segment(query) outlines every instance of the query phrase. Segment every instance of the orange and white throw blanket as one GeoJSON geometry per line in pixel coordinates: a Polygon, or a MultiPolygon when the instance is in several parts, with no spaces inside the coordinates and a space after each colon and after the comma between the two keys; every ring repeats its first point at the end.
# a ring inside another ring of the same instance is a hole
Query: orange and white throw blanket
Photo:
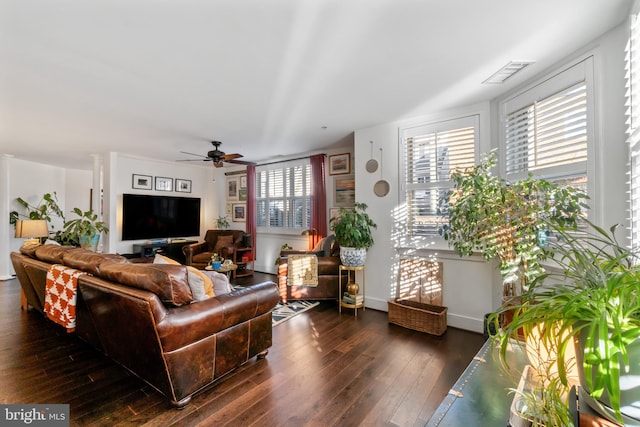
{"type": "Polygon", "coordinates": [[[54,264],[48,270],[46,278],[45,297],[44,311],[48,318],[66,328],[68,333],[75,331],[76,321],[77,280],[80,275],[87,274],[82,271],[58,264],[54,264]]]}

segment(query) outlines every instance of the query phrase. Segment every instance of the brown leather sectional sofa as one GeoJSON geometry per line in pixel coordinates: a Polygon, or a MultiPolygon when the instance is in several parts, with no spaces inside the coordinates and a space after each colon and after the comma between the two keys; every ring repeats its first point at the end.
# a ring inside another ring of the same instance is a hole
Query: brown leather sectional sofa
{"type": "Polygon", "coordinates": [[[78,248],[44,245],[11,253],[13,266],[28,302],[32,307],[42,312],[44,308],[46,275],[51,264],[62,264],[91,273],[79,277],[76,311],[76,334],[82,339],[91,344],[167,397],[175,407],[182,408],[191,400],[192,395],[238,367],[254,356],[264,357],[272,343],[271,310],[279,300],[277,286],[271,282],[266,282],[194,303],[187,279],[186,267],[180,265],[142,264],[131,263],[122,256],[111,254],[99,254],[78,248]]]}

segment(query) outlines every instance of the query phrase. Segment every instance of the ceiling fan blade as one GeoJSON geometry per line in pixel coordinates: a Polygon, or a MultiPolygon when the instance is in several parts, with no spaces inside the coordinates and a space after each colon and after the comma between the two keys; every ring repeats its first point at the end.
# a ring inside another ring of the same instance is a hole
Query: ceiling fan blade
{"type": "Polygon", "coordinates": [[[228,161],[243,157],[243,155],[236,153],[232,153],[234,154],[226,154],[221,156],[221,157],[223,160],[224,161],[228,161]]]}
{"type": "Polygon", "coordinates": [[[200,155],[202,154],[198,154],[182,151],[179,152],[181,153],[191,155],[204,158],[206,159],[206,156],[200,155]]]}
{"type": "Polygon", "coordinates": [[[232,160],[226,160],[226,162],[235,164],[248,165],[254,166],[257,164],[254,162],[238,160],[230,159],[232,160]]]}
{"type": "Polygon", "coordinates": [[[196,162],[205,161],[209,161],[213,160],[208,158],[205,158],[201,159],[179,159],[175,161],[182,162],[196,162]]]}

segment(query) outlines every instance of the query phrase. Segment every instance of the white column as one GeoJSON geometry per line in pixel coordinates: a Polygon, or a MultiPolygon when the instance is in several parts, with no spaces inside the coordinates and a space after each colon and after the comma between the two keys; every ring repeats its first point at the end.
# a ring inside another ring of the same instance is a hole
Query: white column
{"type": "MultiPolygon", "coordinates": [[[[93,212],[97,214],[100,220],[102,220],[102,208],[101,210],[102,194],[102,157],[97,154],[90,155],[93,159],[92,193],[91,198],[91,204],[93,212]]],[[[101,238],[96,252],[102,252],[104,245],[104,236],[101,236],[101,238]]]]}
{"type": "Polygon", "coordinates": [[[0,155],[0,245],[0,280],[7,280],[12,278],[13,271],[11,265],[9,256],[10,250],[9,240],[11,236],[12,229],[9,225],[10,195],[9,186],[9,160],[14,156],[6,154],[0,155]]]}

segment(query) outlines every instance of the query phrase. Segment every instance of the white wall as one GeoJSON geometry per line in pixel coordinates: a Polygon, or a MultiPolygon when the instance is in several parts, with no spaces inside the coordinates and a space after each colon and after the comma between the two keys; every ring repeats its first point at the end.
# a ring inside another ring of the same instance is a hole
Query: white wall
{"type": "MultiPolygon", "coordinates": [[[[409,125],[453,118],[475,112],[481,114],[480,133],[481,152],[498,145],[497,100],[486,104],[399,121],[356,131],[355,136],[356,201],[368,204],[370,214],[379,227],[374,234],[375,244],[368,252],[366,267],[367,283],[366,306],[387,311],[387,301],[393,293],[396,283],[397,262],[400,254],[412,251],[433,256],[444,262],[444,305],[448,306],[448,325],[481,332],[483,327],[483,315],[499,306],[502,293],[500,277],[492,263],[482,262],[479,258],[461,259],[439,238],[404,242],[401,228],[394,229],[394,216],[402,207],[403,194],[399,194],[399,130],[409,125]],[[375,147],[383,147],[385,170],[384,178],[391,184],[391,192],[385,197],[377,197],[373,192],[373,186],[380,176],[366,172],[365,165],[370,156],[370,143],[372,139],[375,147]]],[[[597,168],[595,197],[590,203],[600,223],[607,226],[616,223],[628,224],[626,170],[628,160],[624,122],[624,52],[627,34],[625,25],[621,25],[578,52],[572,60],[591,52],[595,56],[597,142],[600,146],[593,155],[597,168]]],[[[560,69],[562,64],[554,68],[560,69]]]]}
{"type": "MultiPolygon", "coordinates": [[[[7,159],[9,185],[7,194],[0,195],[0,197],[8,197],[9,211],[14,210],[24,214],[24,209],[14,200],[20,197],[32,205],[38,205],[45,193],[57,193],[58,203],[65,213],[66,202],[65,170],[61,168],[22,160],[13,157],[7,159]]],[[[8,230],[7,236],[9,252],[18,250],[23,243],[23,239],[15,239],[14,234],[14,228],[7,221],[2,226],[8,230]]],[[[9,261],[6,266],[7,271],[0,271],[0,277],[10,276],[15,273],[9,261]]],[[[53,223],[54,228],[51,232],[62,228],[62,220],[54,218],[53,223]]],[[[0,255],[9,258],[9,253],[0,255]]]]}

